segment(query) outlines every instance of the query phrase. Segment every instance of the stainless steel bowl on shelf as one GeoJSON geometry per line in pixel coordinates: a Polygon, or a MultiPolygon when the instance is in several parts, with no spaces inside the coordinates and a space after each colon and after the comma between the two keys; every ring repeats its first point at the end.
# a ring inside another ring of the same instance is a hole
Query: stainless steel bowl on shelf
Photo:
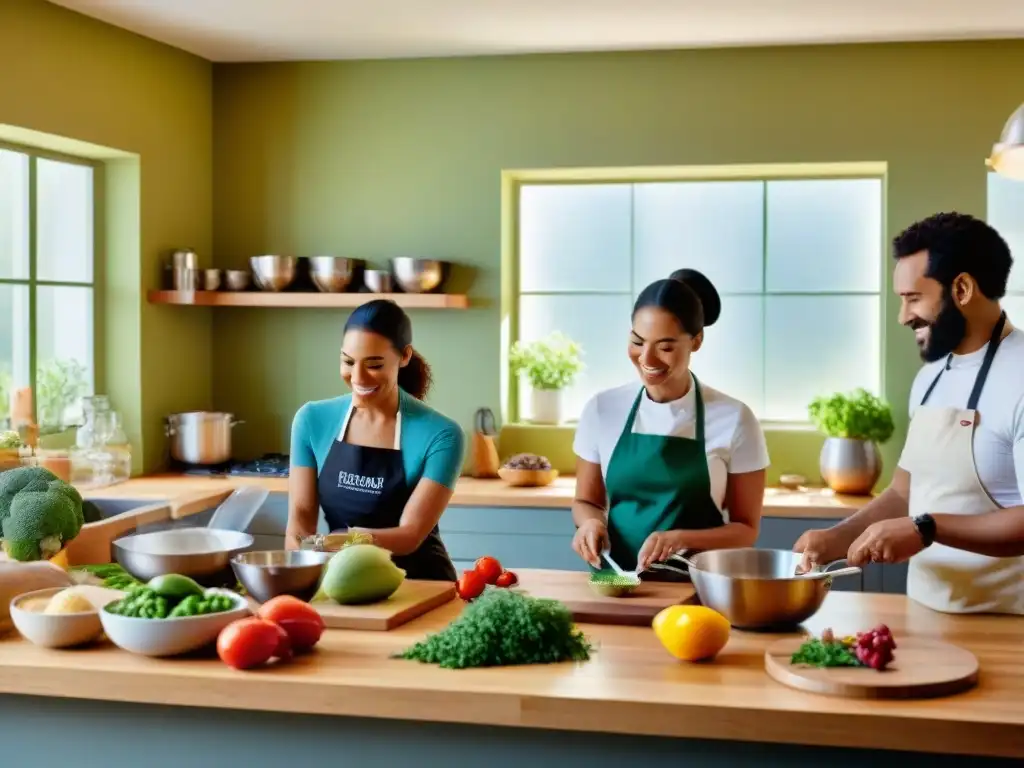
{"type": "MultiPolygon", "coordinates": [[[[745,548],[708,550],[682,559],[688,566],[690,579],[702,604],[722,614],[738,629],[767,630],[795,627],[816,614],[831,589],[833,574],[823,570],[797,575],[796,570],[802,556],[789,550],[745,548]]],[[[857,574],[861,569],[853,567],[834,572],[835,576],[857,574]]]]}
{"type": "Polygon", "coordinates": [[[446,278],[450,269],[450,264],[444,261],[409,257],[396,257],[391,260],[391,270],[396,282],[405,293],[427,293],[438,290],[446,278]]]}
{"type": "Polygon", "coordinates": [[[178,574],[188,576],[206,586],[221,586],[231,581],[232,572],[230,563],[233,556],[251,547],[255,540],[250,534],[228,530],[191,527],[170,529],[121,537],[112,542],[112,548],[116,561],[130,574],[140,580],[145,581],[164,574],[178,574]]]}
{"type": "Polygon", "coordinates": [[[228,291],[244,291],[249,288],[251,281],[251,273],[246,270],[224,270],[223,279],[223,287],[228,291]]]}
{"type": "Polygon", "coordinates": [[[343,292],[348,289],[353,280],[356,270],[364,263],[360,260],[345,257],[323,256],[313,256],[309,258],[311,280],[321,292],[343,292]]]}
{"type": "Polygon", "coordinates": [[[245,552],[232,557],[231,564],[234,573],[250,595],[259,602],[265,602],[278,595],[291,595],[307,601],[315,595],[325,566],[334,553],[308,550],[269,550],[245,552]]]}
{"type": "Polygon", "coordinates": [[[297,257],[268,255],[250,257],[250,263],[257,287],[262,290],[277,292],[288,288],[295,280],[297,268],[297,257]]]}
{"type": "Polygon", "coordinates": [[[393,292],[392,278],[391,273],[385,270],[365,270],[363,274],[363,281],[366,288],[373,293],[389,293],[393,292]]]}

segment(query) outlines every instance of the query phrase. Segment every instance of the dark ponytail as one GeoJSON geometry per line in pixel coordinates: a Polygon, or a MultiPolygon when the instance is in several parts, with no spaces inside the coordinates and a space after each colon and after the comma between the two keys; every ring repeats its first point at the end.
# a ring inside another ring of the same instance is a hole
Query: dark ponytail
{"type": "Polygon", "coordinates": [[[419,400],[425,399],[433,382],[431,368],[424,358],[413,348],[411,357],[407,365],[399,369],[398,380],[399,386],[409,394],[419,400]]]}
{"type": "Polygon", "coordinates": [[[668,279],[658,280],[643,289],[634,304],[633,314],[645,307],[656,307],[669,312],[675,316],[684,332],[694,337],[706,327],[713,325],[719,317],[721,310],[720,296],[712,283],[701,272],[691,269],[680,269],[672,273],[668,279]]]}
{"type": "MultiPolygon", "coordinates": [[[[364,304],[355,309],[344,326],[344,333],[354,329],[370,331],[386,338],[401,355],[412,345],[412,333],[411,322],[407,314],[393,300],[377,299],[364,304]]],[[[432,385],[432,379],[430,367],[422,356],[412,348],[411,357],[407,365],[399,369],[398,385],[415,399],[423,400],[432,385]]]]}

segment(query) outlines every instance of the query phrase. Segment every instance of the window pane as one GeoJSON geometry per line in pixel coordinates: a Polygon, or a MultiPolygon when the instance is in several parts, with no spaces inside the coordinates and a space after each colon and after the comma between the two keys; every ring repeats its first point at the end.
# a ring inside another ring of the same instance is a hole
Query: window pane
{"type": "MultiPolygon", "coordinates": [[[[519,306],[519,338],[526,342],[542,338],[554,331],[561,332],[581,345],[585,369],[577,379],[576,384],[564,392],[563,412],[566,419],[577,419],[586,401],[598,391],[625,383],[636,378],[627,354],[627,349],[632,303],[629,295],[581,296],[553,295],[522,295],[519,306]]],[[[522,419],[529,419],[529,386],[524,377],[519,383],[519,414],[522,419]]]]}
{"type": "Polygon", "coordinates": [[[29,386],[29,291],[27,285],[0,284],[0,428],[5,427],[10,414],[10,401],[14,388],[29,386]]]}
{"type": "Polygon", "coordinates": [[[760,181],[649,183],[635,185],[635,223],[634,292],[638,293],[651,282],[668,277],[674,270],[685,267],[701,270],[722,293],[761,292],[763,285],[764,245],[764,183],[760,181]]]}
{"type": "Polygon", "coordinates": [[[36,333],[37,355],[36,408],[40,426],[63,426],[76,421],[80,417],[79,400],[83,394],[91,394],[93,387],[93,293],[92,288],[39,286],[37,290],[36,333]]]}
{"type": "Polygon", "coordinates": [[[764,419],[787,421],[807,421],[807,405],[817,395],[863,387],[877,394],[880,384],[880,296],[767,296],[766,301],[766,320],[764,330],[766,342],[766,406],[764,419]]]}
{"type": "Polygon", "coordinates": [[[0,278],[13,279],[24,279],[28,278],[29,224],[29,158],[26,154],[0,149],[0,278]]]}
{"type": "Polygon", "coordinates": [[[764,413],[763,392],[764,354],[762,331],[764,299],[760,296],[724,296],[721,317],[715,325],[706,329],[704,345],[691,357],[691,366],[694,373],[702,382],[745,403],[759,416],[764,413]]]}
{"type": "Polygon", "coordinates": [[[529,185],[520,188],[519,256],[520,290],[524,292],[573,291],[628,291],[631,240],[632,192],[629,184],[605,185],[529,185]]]}
{"type": "Polygon", "coordinates": [[[989,172],[987,182],[988,199],[987,210],[988,222],[997,230],[1007,242],[1015,261],[1009,280],[1009,291],[1024,291],[1024,181],[1010,179],[989,172]]]}
{"type": "Polygon", "coordinates": [[[38,159],[36,179],[37,199],[37,277],[41,280],[90,283],[93,278],[93,169],[88,166],[38,159]]]}
{"type": "Polygon", "coordinates": [[[882,230],[882,185],[880,179],[847,179],[839,180],[767,181],[767,267],[766,286],[768,292],[817,292],[821,291],[876,292],[880,290],[883,253],[882,230]]]}

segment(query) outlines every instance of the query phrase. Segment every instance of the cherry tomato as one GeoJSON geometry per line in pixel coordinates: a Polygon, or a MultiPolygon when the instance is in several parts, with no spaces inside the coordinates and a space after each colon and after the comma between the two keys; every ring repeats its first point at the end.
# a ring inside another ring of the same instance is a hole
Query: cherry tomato
{"type": "Polygon", "coordinates": [[[261,618],[279,625],[287,632],[293,649],[297,651],[308,650],[317,644],[325,628],[324,621],[319,612],[308,603],[290,595],[283,595],[270,599],[258,609],[257,615],[261,618]]]}
{"type": "Polygon", "coordinates": [[[486,584],[481,574],[474,570],[465,570],[456,585],[458,594],[460,598],[466,601],[472,600],[479,596],[484,591],[486,584]]]}
{"type": "Polygon", "coordinates": [[[281,637],[283,630],[276,625],[257,617],[249,617],[237,620],[226,626],[220,633],[217,640],[217,653],[223,662],[236,669],[249,669],[263,664],[273,657],[281,648],[281,637]]]}
{"type": "Polygon", "coordinates": [[[499,561],[495,557],[486,556],[478,559],[475,564],[475,569],[481,576],[487,584],[495,584],[503,569],[499,561]]]}
{"type": "Polygon", "coordinates": [[[518,577],[513,571],[504,571],[497,577],[496,586],[505,588],[513,586],[518,583],[518,577]]]}

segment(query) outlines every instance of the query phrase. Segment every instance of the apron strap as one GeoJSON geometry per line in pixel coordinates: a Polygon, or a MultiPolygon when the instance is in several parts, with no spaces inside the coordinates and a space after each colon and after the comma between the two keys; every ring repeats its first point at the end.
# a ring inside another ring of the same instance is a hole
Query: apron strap
{"type": "MultiPolygon", "coordinates": [[[[396,416],[394,443],[393,450],[400,450],[401,444],[401,433],[402,411],[400,403],[398,412],[396,416]]],[[[354,405],[351,405],[347,411],[337,438],[337,442],[344,442],[345,435],[352,415],[355,409],[354,405]]]]}
{"type": "MultiPolygon", "coordinates": [[[[1007,317],[1004,310],[1001,315],[990,337],[989,344],[980,369],[976,377],[973,388],[967,403],[967,410],[976,410],[994,358],[1002,341],[1007,317]]],[[[945,371],[950,369],[953,356],[951,352],[947,358],[946,363],[936,376],[926,391],[920,405],[925,405],[945,371]]]]}
{"type": "MultiPolygon", "coordinates": [[[[704,422],[705,418],[704,403],[701,388],[696,376],[690,373],[694,383],[695,405],[695,440],[703,445],[705,438],[704,422]]],[[[628,434],[632,433],[640,402],[646,391],[642,386],[631,407],[624,427],[623,434],[628,434]]]]}

